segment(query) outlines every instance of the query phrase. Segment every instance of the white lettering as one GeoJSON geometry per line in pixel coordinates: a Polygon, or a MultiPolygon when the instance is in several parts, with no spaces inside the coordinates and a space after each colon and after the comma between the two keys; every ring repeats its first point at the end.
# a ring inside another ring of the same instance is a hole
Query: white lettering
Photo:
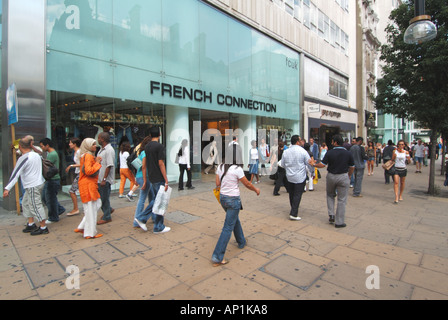
{"type": "Polygon", "coordinates": [[[71,5],[66,8],[65,13],[66,13],[71,15],[66,19],[66,28],[69,30],[79,30],[80,28],[80,10],[78,6],[74,5],[71,5]]]}
{"type": "Polygon", "coordinates": [[[374,265],[371,265],[366,268],[366,274],[370,274],[366,280],[366,287],[369,291],[374,289],[379,290],[380,288],[380,272],[379,267],[374,265]]]}

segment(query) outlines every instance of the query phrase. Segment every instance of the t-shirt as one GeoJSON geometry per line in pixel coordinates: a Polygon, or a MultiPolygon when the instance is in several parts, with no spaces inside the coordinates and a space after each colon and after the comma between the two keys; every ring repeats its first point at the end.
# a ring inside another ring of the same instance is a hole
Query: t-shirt
{"type": "Polygon", "coordinates": [[[23,155],[19,158],[15,167],[10,177],[8,184],[5,189],[9,191],[14,187],[20,177],[23,187],[26,189],[36,187],[46,183],[42,175],[42,161],[41,156],[34,152],[28,152],[23,155]]]}
{"type": "MultiPolygon", "coordinates": [[[[47,154],[47,158],[46,159],[50,161],[58,170],[59,168],[59,157],[57,152],[56,151],[52,151],[47,154]]],[[[53,180],[60,180],[60,176],[58,172],[53,178],[50,179],[53,180]]]]}
{"type": "MultiPolygon", "coordinates": [[[[135,176],[137,178],[143,178],[143,176],[142,167],[140,167],[137,171],[137,172],[135,176]]],[[[142,162],[145,161],[146,155],[145,151],[144,151],[140,152],[140,153],[138,157],[142,162]]]]}
{"type": "Polygon", "coordinates": [[[119,157],[120,155],[120,169],[128,169],[127,160],[127,159],[129,156],[130,155],[129,152],[125,151],[126,152],[120,152],[119,157]]]}
{"type": "Polygon", "coordinates": [[[415,157],[419,157],[423,158],[425,154],[424,150],[425,148],[425,146],[423,144],[419,145],[418,144],[414,146],[415,156],[415,157]]]}
{"type": "Polygon", "coordinates": [[[98,178],[98,183],[102,182],[104,178],[106,178],[106,182],[109,182],[112,186],[115,182],[115,151],[112,147],[111,144],[107,144],[105,147],[100,149],[97,156],[102,158],[101,167],[98,178]],[[108,167],[110,167],[111,168],[107,177],[105,177],[105,172],[108,167]]]}
{"type": "Polygon", "coordinates": [[[163,145],[156,141],[152,141],[146,145],[145,149],[147,165],[147,172],[149,181],[152,183],[164,182],[165,180],[160,170],[159,164],[159,160],[165,160],[165,149],[163,145]]]}
{"type": "MultiPolygon", "coordinates": [[[[80,154],[81,150],[79,149],[77,149],[79,150],[74,153],[74,161],[76,165],[79,165],[80,163],[80,154]]],[[[79,174],[80,172],[80,168],[78,167],[76,167],[75,172],[75,174],[79,174]]]]}
{"type": "Polygon", "coordinates": [[[322,163],[328,166],[328,172],[335,174],[341,174],[348,173],[349,167],[353,167],[355,165],[354,160],[353,154],[349,151],[342,147],[336,147],[333,149],[328,151],[322,161],[322,163]]]}
{"type": "MultiPolygon", "coordinates": [[[[220,193],[227,196],[237,197],[240,196],[240,191],[238,186],[239,180],[245,177],[244,171],[240,166],[232,165],[228,170],[228,171],[224,177],[221,181],[220,193]]],[[[221,177],[224,173],[225,167],[224,165],[220,165],[216,173],[221,180],[221,177]]]]}

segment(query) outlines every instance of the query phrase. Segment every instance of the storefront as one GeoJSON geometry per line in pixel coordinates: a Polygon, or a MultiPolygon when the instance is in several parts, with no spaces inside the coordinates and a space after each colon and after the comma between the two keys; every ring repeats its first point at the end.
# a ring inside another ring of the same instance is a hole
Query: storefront
{"type": "MultiPolygon", "coordinates": [[[[199,138],[206,140],[205,130],[216,129],[224,138],[230,130],[239,130],[239,141],[245,149],[249,150],[250,141],[257,137],[257,129],[276,130],[299,134],[301,113],[300,108],[300,57],[298,53],[199,0],[133,0],[129,1],[47,0],[45,6],[45,57],[45,75],[40,80],[45,87],[45,123],[32,124],[45,128],[46,135],[54,141],[61,158],[62,185],[72,183],[64,168],[72,160],[67,140],[71,137],[95,137],[104,130],[112,135],[112,145],[116,148],[125,139],[136,145],[146,136],[151,125],[161,127],[162,143],[166,146],[168,175],[171,181],[177,181],[178,168],[173,160],[182,140],[188,137],[191,141],[192,158],[201,153],[195,139],[195,122],[201,122],[199,138]]],[[[199,175],[202,163],[195,162],[194,171],[199,175]]],[[[37,133],[35,139],[40,140],[46,136],[37,133]]],[[[22,128],[18,132],[26,135],[29,131],[22,128]]],[[[208,141],[200,141],[201,149],[208,141]]]]}
{"type": "Polygon", "coordinates": [[[356,136],[356,123],[358,115],[357,110],[346,108],[318,104],[306,101],[305,108],[308,112],[307,119],[307,126],[310,138],[313,138],[321,146],[323,142],[330,148],[332,148],[331,143],[332,135],[339,134],[345,139],[349,141],[356,136]]]}

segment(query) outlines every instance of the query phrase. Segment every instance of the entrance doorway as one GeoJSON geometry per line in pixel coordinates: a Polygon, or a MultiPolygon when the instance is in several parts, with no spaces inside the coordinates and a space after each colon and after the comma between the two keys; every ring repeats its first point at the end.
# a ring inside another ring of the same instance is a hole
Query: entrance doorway
{"type": "Polygon", "coordinates": [[[325,142],[329,150],[334,148],[333,147],[331,141],[332,143],[332,137],[337,134],[340,134],[341,129],[337,126],[335,126],[321,125],[319,132],[319,141],[324,142],[325,142]]]}

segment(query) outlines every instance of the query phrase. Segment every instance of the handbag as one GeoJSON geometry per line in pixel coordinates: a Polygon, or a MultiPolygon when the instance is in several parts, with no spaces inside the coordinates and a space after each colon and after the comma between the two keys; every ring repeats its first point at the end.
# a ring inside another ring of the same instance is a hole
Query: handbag
{"type": "Polygon", "coordinates": [[[218,187],[214,189],[213,188],[213,192],[219,204],[220,202],[220,188],[218,187]]]}
{"type": "Polygon", "coordinates": [[[382,165],[383,169],[386,170],[390,170],[395,164],[396,163],[392,160],[390,160],[388,161],[382,165]]]}
{"type": "Polygon", "coordinates": [[[134,159],[135,160],[131,162],[133,163],[131,163],[134,168],[138,171],[142,166],[142,161],[141,159],[137,157],[138,158],[134,159]]]}

